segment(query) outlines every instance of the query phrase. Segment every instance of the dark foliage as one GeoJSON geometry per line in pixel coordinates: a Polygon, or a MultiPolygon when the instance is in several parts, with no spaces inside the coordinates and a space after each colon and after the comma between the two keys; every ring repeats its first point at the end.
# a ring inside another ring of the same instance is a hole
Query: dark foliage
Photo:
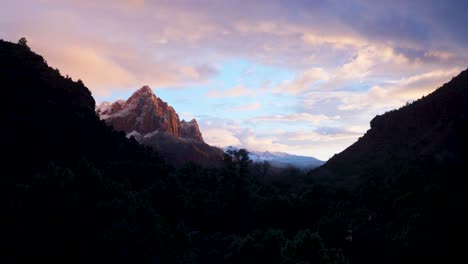
{"type": "MultiPolygon", "coordinates": [[[[207,169],[190,163],[179,170],[166,166],[156,154],[103,124],[94,113],[94,100],[82,81],[62,77],[58,71],[48,67],[43,58],[22,45],[0,41],[1,132],[2,170],[0,181],[1,224],[0,229],[0,263],[50,261],[89,263],[99,262],[106,263],[415,263],[428,262],[449,263],[457,258],[466,263],[466,236],[467,181],[461,153],[449,161],[435,162],[423,159],[382,164],[369,162],[359,177],[353,177],[355,189],[344,188],[339,184],[311,176],[307,179],[300,170],[289,169],[284,172],[292,181],[264,181],[270,167],[257,167],[248,160],[248,154],[244,149],[226,156],[223,169],[207,169]]],[[[461,120],[456,126],[456,133],[467,135],[466,124],[461,120]]]]}

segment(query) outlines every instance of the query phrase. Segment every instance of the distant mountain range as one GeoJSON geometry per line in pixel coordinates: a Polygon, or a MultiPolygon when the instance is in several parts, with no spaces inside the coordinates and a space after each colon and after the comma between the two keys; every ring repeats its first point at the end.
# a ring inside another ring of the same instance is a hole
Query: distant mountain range
{"type": "MultiPolygon", "coordinates": [[[[282,152],[274,152],[264,151],[266,152],[252,151],[248,150],[249,154],[249,158],[254,162],[262,162],[267,161],[272,165],[279,168],[285,168],[291,166],[296,167],[302,169],[312,169],[321,166],[325,162],[312,157],[294,155],[282,152]]],[[[225,152],[232,150],[238,150],[238,148],[231,146],[224,148],[225,152]]]]}

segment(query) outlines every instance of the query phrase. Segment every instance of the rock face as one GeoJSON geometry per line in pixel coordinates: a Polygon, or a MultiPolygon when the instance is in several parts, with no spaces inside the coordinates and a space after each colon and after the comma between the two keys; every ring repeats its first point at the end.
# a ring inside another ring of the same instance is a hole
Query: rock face
{"type": "MultiPolygon", "coordinates": [[[[147,134],[156,131],[166,132],[176,137],[181,137],[181,124],[179,117],[175,110],[165,102],[156,96],[148,86],[144,86],[135,92],[127,101],[120,100],[111,104],[107,102],[102,103],[97,109],[100,113],[101,118],[118,130],[128,133],[135,131],[141,134],[147,134]]],[[[197,125],[197,132],[195,140],[203,141],[197,125]]],[[[184,136],[192,134],[183,133],[184,136]]],[[[182,123],[185,125],[185,121],[182,123]]]]}
{"type": "Polygon", "coordinates": [[[179,117],[175,110],[165,102],[154,94],[150,87],[144,86],[138,90],[127,100],[119,100],[113,103],[105,102],[101,103],[96,109],[100,116],[100,118],[117,130],[125,132],[128,137],[133,137],[140,143],[150,146],[165,156],[167,161],[175,165],[179,165],[188,162],[193,162],[204,165],[211,165],[222,162],[223,156],[223,151],[208,145],[204,142],[197,121],[194,119],[188,122],[184,120],[180,121],[179,117]]]}
{"type": "Polygon", "coordinates": [[[193,119],[189,122],[184,121],[186,120],[182,120],[180,123],[179,133],[179,137],[193,139],[193,140],[202,142],[203,140],[197,121],[193,119]]]}

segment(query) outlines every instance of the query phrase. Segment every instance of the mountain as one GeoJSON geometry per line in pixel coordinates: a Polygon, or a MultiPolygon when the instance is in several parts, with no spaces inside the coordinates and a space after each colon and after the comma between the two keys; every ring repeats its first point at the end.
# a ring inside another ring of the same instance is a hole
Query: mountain
{"type": "MultiPolygon", "coordinates": [[[[61,75],[59,70],[50,67],[43,57],[31,51],[30,47],[0,40],[0,95],[3,101],[0,107],[0,149],[2,153],[0,185],[0,201],[2,212],[0,263],[27,262],[41,260],[48,262],[98,262],[104,258],[109,262],[122,261],[122,256],[112,257],[122,249],[116,244],[115,227],[119,225],[118,232],[127,233],[125,225],[116,224],[122,219],[122,223],[150,221],[155,219],[149,214],[141,218],[126,212],[128,203],[117,197],[128,197],[168,174],[170,168],[148,148],[126,138],[124,134],[113,130],[98,118],[95,112],[95,102],[90,91],[81,80],[75,80],[61,75]],[[69,256],[78,256],[72,261],[69,256]]],[[[134,246],[127,244],[126,248],[127,262],[146,252],[140,245],[134,246]]],[[[150,232],[132,228],[135,240],[143,241],[150,232]]]]}
{"type": "MultiPolygon", "coordinates": [[[[255,151],[249,151],[249,158],[254,162],[261,162],[268,161],[272,165],[279,168],[285,168],[291,166],[306,170],[315,168],[321,166],[324,162],[315,158],[311,157],[294,155],[282,152],[271,152],[267,151],[263,152],[255,151]]],[[[227,147],[223,150],[226,152],[230,150],[237,150],[239,149],[232,146],[227,147]]]]}
{"type": "Polygon", "coordinates": [[[196,141],[203,142],[202,134],[201,134],[197,121],[194,119],[190,120],[192,121],[187,122],[183,119],[180,123],[180,131],[179,136],[183,138],[190,138],[195,140],[196,141]]]}
{"type": "Polygon", "coordinates": [[[197,121],[194,119],[188,122],[184,120],[180,121],[179,117],[174,108],[155,95],[149,86],[144,86],[136,91],[126,100],[118,100],[112,103],[106,102],[101,103],[96,109],[101,119],[118,131],[123,131],[129,138],[132,137],[139,142],[143,144],[151,147],[161,154],[169,162],[177,166],[182,165],[188,162],[194,162],[201,165],[210,166],[219,166],[223,160],[223,154],[222,150],[210,146],[204,142],[197,121]]]}
{"type": "Polygon", "coordinates": [[[355,143],[340,153],[335,155],[313,174],[335,179],[347,184],[351,179],[362,177],[363,175],[384,173],[385,170],[403,168],[409,163],[442,164],[460,164],[468,148],[468,106],[468,70],[465,70],[452,80],[428,95],[399,109],[390,111],[371,120],[369,130],[355,143]]]}
{"type": "Polygon", "coordinates": [[[267,151],[263,152],[251,151],[249,157],[255,162],[261,162],[266,161],[270,162],[273,166],[280,167],[284,167],[293,166],[302,169],[312,169],[321,166],[324,162],[313,157],[294,155],[282,152],[269,152],[267,151]]]}
{"type": "Polygon", "coordinates": [[[361,224],[352,228],[352,250],[356,263],[388,263],[384,259],[391,259],[390,263],[415,263],[420,262],[437,263],[446,262],[449,257],[453,259],[467,246],[466,211],[468,204],[468,168],[466,164],[468,157],[468,70],[466,70],[430,94],[410,104],[375,117],[370,123],[370,129],[356,142],[340,153],[335,155],[322,166],[311,172],[308,179],[312,183],[319,182],[342,188],[357,195],[357,202],[364,213],[361,224]],[[364,244],[366,248],[357,249],[364,244]]]}
{"type": "Polygon", "coordinates": [[[5,155],[6,164],[13,166],[16,164],[20,170],[37,170],[44,166],[44,162],[52,160],[58,161],[84,157],[101,160],[110,157],[128,159],[136,152],[126,151],[132,147],[135,151],[140,148],[109,128],[95,115],[95,101],[89,90],[81,80],[74,81],[69,77],[63,77],[59,70],[49,67],[43,57],[32,52],[29,47],[0,40],[0,96],[4,101],[1,105],[1,141],[2,151],[5,155]],[[17,165],[27,161],[31,162],[30,166],[25,167],[17,165]]]}
{"type": "Polygon", "coordinates": [[[202,142],[203,140],[195,119],[188,123],[184,121],[181,122],[178,115],[174,109],[154,94],[150,87],[144,86],[133,93],[127,101],[121,100],[112,103],[106,102],[101,103],[95,110],[99,112],[101,119],[112,125],[116,130],[123,131],[127,134],[135,132],[145,135],[155,131],[166,132],[172,136],[196,140],[202,142]]]}

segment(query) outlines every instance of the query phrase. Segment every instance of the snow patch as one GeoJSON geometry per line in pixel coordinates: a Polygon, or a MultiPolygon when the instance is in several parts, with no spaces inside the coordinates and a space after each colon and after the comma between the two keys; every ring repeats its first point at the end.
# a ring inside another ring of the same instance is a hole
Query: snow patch
{"type": "Polygon", "coordinates": [[[144,135],[144,138],[148,138],[153,136],[161,132],[157,131],[159,130],[154,130],[156,131],[153,131],[144,135]]]}
{"type": "Polygon", "coordinates": [[[142,139],[142,135],[138,132],[137,131],[133,131],[129,133],[125,136],[128,138],[131,138],[132,136],[138,141],[140,141],[142,139]]]}

